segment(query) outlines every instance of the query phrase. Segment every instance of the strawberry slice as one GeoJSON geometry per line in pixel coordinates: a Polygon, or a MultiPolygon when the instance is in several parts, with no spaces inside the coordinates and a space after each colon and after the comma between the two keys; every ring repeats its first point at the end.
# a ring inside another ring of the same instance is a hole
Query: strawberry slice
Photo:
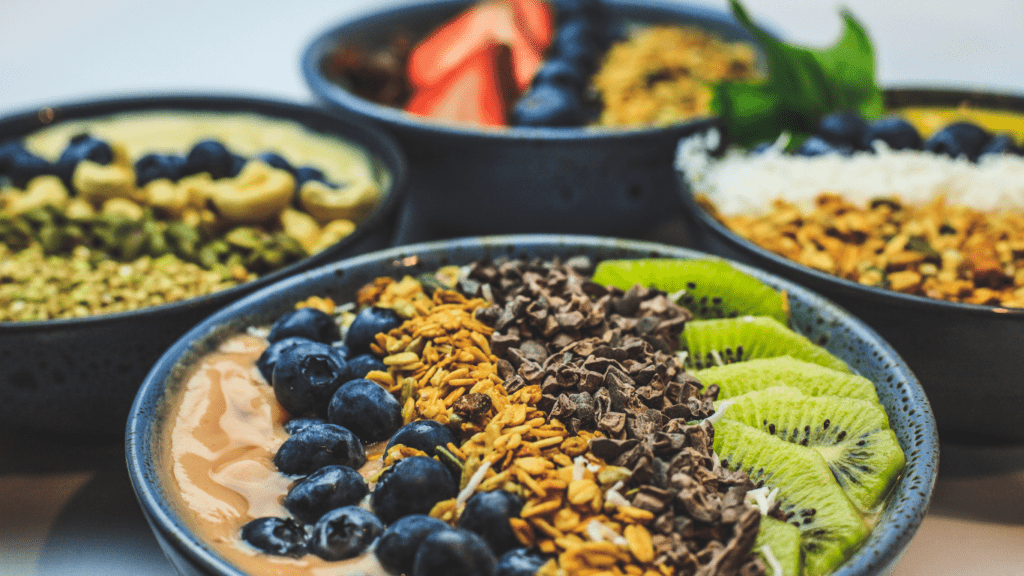
{"type": "Polygon", "coordinates": [[[514,83],[511,50],[507,45],[491,41],[466,57],[460,66],[452,70],[441,80],[430,86],[416,88],[405,108],[407,112],[437,119],[458,122],[470,122],[490,126],[503,126],[507,124],[507,116],[512,103],[518,94],[514,83]]]}
{"type": "MultiPolygon", "coordinates": [[[[550,41],[551,34],[547,34],[547,44],[539,44],[545,37],[543,16],[535,3],[543,0],[486,0],[477,4],[437,29],[414,48],[410,55],[408,63],[408,80],[413,87],[427,87],[439,82],[450,72],[461,65],[463,61],[486,45],[496,41],[508,45],[511,50],[513,67],[516,83],[520,90],[525,90],[542,61],[543,53],[550,41]],[[520,4],[529,4],[529,8],[516,8],[520,4]],[[530,32],[525,31],[526,26],[530,26],[530,32]]],[[[547,18],[551,18],[550,9],[547,18]]]]}
{"type": "Polygon", "coordinates": [[[555,30],[553,14],[549,4],[543,0],[509,0],[514,12],[514,17],[516,21],[539,50],[543,52],[548,48],[553,40],[555,30]]]}

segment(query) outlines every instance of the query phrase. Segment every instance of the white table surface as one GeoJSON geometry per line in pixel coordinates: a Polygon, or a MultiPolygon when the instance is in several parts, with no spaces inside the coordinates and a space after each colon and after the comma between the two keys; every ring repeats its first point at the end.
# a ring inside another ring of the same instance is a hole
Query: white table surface
{"type": "MultiPolygon", "coordinates": [[[[298,69],[298,56],[311,35],[344,17],[371,9],[374,0],[295,0],[291,2],[225,0],[154,2],[119,0],[0,0],[0,115],[56,103],[137,93],[223,93],[266,96],[293,101],[311,101],[298,69]]],[[[41,440],[10,433],[0,433],[0,575],[78,575],[92,574],[173,575],[136,505],[125,470],[120,444],[82,444],[71,438],[41,440]]],[[[1024,3],[1020,0],[848,0],[844,2],[867,27],[875,43],[879,81],[884,86],[941,86],[1024,93],[1024,3]]],[[[929,514],[896,572],[897,576],[1024,575],[1024,448],[967,448],[943,445],[943,464],[929,514]]],[[[839,31],[838,2],[810,0],[746,0],[749,11],[791,39],[813,45],[829,44],[839,31]]],[[[725,0],[692,0],[724,10],[725,0]]]]}

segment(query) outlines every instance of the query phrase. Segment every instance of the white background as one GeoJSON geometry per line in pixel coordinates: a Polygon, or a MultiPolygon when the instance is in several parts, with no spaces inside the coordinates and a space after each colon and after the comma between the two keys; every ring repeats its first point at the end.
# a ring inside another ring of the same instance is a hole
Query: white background
{"type": "MultiPolygon", "coordinates": [[[[299,56],[309,37],[342,18],[369,10],[383,0],[296,0],[288,2],[185,0],[150,2],[122,0],[0,0],[0,114],[82,99],[154,92],[231,93],[310,101],[299,71],[299,56]]],[[[173,574],[142,519],[128,484],[121,447],[68,444],[0,433],[0,574],[173,574]]],[[[884,86],[964,87],[1024,94],[1024,0],[848,0],[844,2],[867,27],[876,47],[879,81],[884,86]]],[[[943,470],[928,517],[897,571],[897,576],[981,574],[1024,575],[1024,449],[964,449],[943,445],[943,470]]],[[[791,40],[822,47],[835,39],[839,31],[838,4],[830,1],[746,0],[749,11],[791,40]]],[[[725,0],[692,0],[725,10],[725,0]]]]}

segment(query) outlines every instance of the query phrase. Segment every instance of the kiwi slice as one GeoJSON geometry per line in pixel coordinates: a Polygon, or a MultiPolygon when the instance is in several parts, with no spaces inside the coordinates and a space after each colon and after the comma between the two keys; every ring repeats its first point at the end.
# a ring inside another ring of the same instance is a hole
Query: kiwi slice
{"type": "Polygon", "coordinates": [[[772,358],[757,359],[699,370],[693,374],[706,386],[716,385],[720,388],[719,399],[723,400],[749,392],[782,385],[793,387],[810,396],[838,396],[857,399],[879,404],[879,400],[873,383],[868,379],[856,374],[842,372],[786,355],[772,358]]]}
{"type": "Polygon", "coordinates": [[[783,386],[752,392],[733,398],[721,417],[754,427],[788,442],[815,450],[823,457],[839,485],[844,489],[852,502],[862,511],[870,511],[877,506],[895,483],[905,464],[905,457],[883,409],[876,404],[860,400],[830,396],[808,396],[793,388],[783,386]]]}
{"type": "Polygon", "coordinates": [[[642,259],[638,260],[609,260],[599,263],[592,278],[594,282],[604,285],[613,285],[625,290],[637,284],[660,289],[674,296],[679,304],[689,309],[696,319],[727,318],[749,315],[769,316],[783,323],[788,323],[788,300],[785,292],[778,291],[755,278],[735,269],[727,261],[704,259],[642,259]]]}
{"type": "Polygon", "coordinates": [[[723,418],[714,423],[714,450],[722,460],[722,465],[732,470],[744,470],[756,485],[778,489],[778,502],[788,521],[800,530],[802,551],[804,556],[804,575],[817,576],[830,572],[846,560],[869,533],[868,525],[836,481],[824,460],[819,453],[785,441],[742,423],[723,418]]]}
{"type": "Polygon", "coordinates": [[[775,576],[800,576],[803,569],[803,559],[800,532],[797,527],[789,523],[767,516],[762,516],[758,533],[753,550],[769,566],[768,574],[775,576]],[[774,567],[771,559],[778,563],[780,571],[774,567]]]}
{"type": "Polygon", "coordinates": [[[845,363],[805,337],[790,329],[776,319],[762,316],[744,316],[739,318],[698,320],[687,323],[681,336],[681,343],[687,351],[686,367],[696,370],[753,359],[777,357],[785,355],[840,371],[849,373],[850,369],[845,363]]]}

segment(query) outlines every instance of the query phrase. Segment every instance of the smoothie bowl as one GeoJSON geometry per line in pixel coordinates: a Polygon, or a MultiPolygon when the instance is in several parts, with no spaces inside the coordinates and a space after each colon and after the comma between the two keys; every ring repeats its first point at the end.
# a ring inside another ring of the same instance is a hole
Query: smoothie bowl
{"type": "Polygon", "coordinates": [[[553,574],[600,569],[636,573],[865,574],[891,571],[921,523],[937,472],[938,439],[926,397],[902,361],[873,331],[831,303],[785,280],[689,250],[642,242],[574,236],[498,236],[409,246],[352,258],[288,279],[238,301],[202,322],[166,352],[143,383],[129,419],[126,444],[129,471],[138,499],[165,552],[184,574],[327,573],[426,574],[553,574]]]}
{"type": "Polygon", "coordinates": [[[671,155],[676,139],[712,124],[707,84],[723,78],[748,78],[761,73],[758,51],[750,35],[725,12],[668,2],[498,0],[475,2],[445,0],[386,9],[334,26],[315,37],[302,57],[303,76],[317,97],[327,104],[383,126],[396,137],[408,155],[413,182],[404,237],[414,239],[515,232],[597,233],[628,237],[647,237],[678,217],[679,199],[672,194],[671,155]]]}
{"type": "MultiPolygon", "coordinates": [[[[831,298],[873,327],[904,357],[926,389],[945,441],[975,444],[1021,443],[1024,439],[1024,417],[1017,408],[1024,400],[1018,377],[1022,369],[1020,345],[1024,316],[1024,278],[1019,248],[1024,235],[1021,220],[1024,208],[1024,157],[1020,148],[1024,132],[1024,99],[1013,95],[941,90],[903,89],[885,91],[888,116],[863,126],[862,138],[874,138],[874,147],[812,135],[795,153],[784,152],[781,141],[761,152],[731,152],[720,158],[680,150],[679,165],[685,190],[683,197],[695,216],[698,248],[750,263],[792,279],[831,298]],[[816,150],[804,149],[814,140],[816,150]]],[[[822,121],[822,125],[853,127],[857,121],[841,114],[822,121]]]]}
{"type": "Polygon", "coordinates": [[[109,100],[44,108],[0,119],[0,371],[0,410],[5,428],[112,435],[121,428],[139,382],[165,348],[204,316],[248,292],[286,276],[334,260],[390,245],[394,220],[405,185],[404,157],[386,134],[318,110],[282,102],[218,96],[169,96],[109,100]]]}

